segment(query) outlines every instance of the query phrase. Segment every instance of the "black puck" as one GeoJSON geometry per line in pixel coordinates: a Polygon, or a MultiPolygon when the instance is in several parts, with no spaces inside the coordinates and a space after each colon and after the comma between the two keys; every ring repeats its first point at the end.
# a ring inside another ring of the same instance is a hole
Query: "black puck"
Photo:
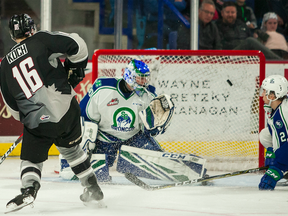
{"type": "Polygon", "coordinates": [[[228,79],[227,78],[227,82],[231,87],[233,85],[231,81],[228,79]]]}

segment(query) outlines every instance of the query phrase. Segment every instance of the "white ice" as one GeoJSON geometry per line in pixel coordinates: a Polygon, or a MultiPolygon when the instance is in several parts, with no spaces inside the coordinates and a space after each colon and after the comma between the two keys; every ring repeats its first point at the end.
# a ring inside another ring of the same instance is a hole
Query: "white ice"
{"type": "MultiPolygon", "coordinates": [[[[104,209],[88,208],[83,205],[79,198],[83,189],[78,181],[71,182],[63,181],[53,171],[57,167],[58,159],[52,155],[44,164],[42,175],[41,188],[34,203],[34,208],[28,206],[17,212],[9,213],[11,215],[21,215],[25,216],[36,215],[47,216],[45,215],[62,216],[131,216],[164,216],[175,215],[180,216],[184,215],[195,216],[236,216],[241,215],[250,216],[267,215],[271,216],[278,215],[288,215],[288,186],[279,186],[273,191],[259,191],[258,186],[261,176],[256,174],[245,174],[240,176],[214,180],[212,186],[204,186],[196,185],[182,186],[154,191],[146,191],[134,185],[126,180],[123,175],[115,171],[111,172],[112,177],[120,183],[115,185],[100,184],[105,196],[104,200],[108,207],[104,209]]],[[[18,157],[14,158],[11,157],[6,159],[0,166],[0,215],[3,215],[6,209],[6,203],[20,193],[19,167],[20,161],[18,157]]]]}

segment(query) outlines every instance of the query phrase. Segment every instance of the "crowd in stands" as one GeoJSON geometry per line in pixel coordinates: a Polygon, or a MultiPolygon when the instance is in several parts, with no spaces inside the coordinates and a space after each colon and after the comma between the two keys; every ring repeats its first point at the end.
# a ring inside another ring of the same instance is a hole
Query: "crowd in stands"
{"type": "MultiPolygon", "coordinates": [[[[267,59],[279,60],[284,59],[288,59],[288,0],[229,0],[200,0],[199,11],[198,10],[199,18],[199,49],[236,50],[261,50],[267,59]],[[247,5],[248,1],[253,3],[253,7],[247,5]]],[[[164,19],[165,26],[164,33],[166,39],[169,35],[169,31],[177,31],[177,49],[190,49],[190,29],[170,14],[169,17],[173,22],[164,19]]],[[[170,0],[186,19],[190,22],[190,0],[170,0]]],[[[152,8],[156,9],[156,6],[152,8]]]]}

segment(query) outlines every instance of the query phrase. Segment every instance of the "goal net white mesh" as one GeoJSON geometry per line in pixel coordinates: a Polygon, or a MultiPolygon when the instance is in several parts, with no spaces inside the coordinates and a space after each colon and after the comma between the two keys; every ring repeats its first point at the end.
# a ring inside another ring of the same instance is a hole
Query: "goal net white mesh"
{"type": "Polygon", "coordinates": [[[176,51],[118,50],[97,50],[93,57],[93,77],[109,77],[122,76],[127,63],[133,59],[143,60],[149,67],[151,71],[151,84],[155,86],[157,94],[167,94],[171,96],[176,107],[175,113],[170,126],[165,134],[161,135],[156,138],[165,150],[171,152],[199,155],[207,159],[206,166],[208,170],[222,170],[233,171],[258,167],[260,154],[258,138],[259,126],[259,84],[265,76],[265,68],[262,53],[251,51],[244,52],[230,51],[215,52],[197,51],[176,51]]]}

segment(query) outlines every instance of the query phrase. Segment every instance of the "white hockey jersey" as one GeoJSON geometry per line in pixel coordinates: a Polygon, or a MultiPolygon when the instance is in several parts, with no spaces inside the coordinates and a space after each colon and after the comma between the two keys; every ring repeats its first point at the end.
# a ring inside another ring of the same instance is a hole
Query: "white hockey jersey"
{"type": "Polygon", "coordinates": [[[149,93],[145,92],[140,98],[134,91],[130,93],[124,93],[119,89],[120,82],[125,82],[125,80],[121,78],[99,78],[94,83],[86,95],[80,103],[81,111],[81,115],[86,119],[84,120],[94,122],[98,124],[98,134],[97,139],[107,142],[111,142],[111,139],[107,139],[105,133],[113,136],[121,140],[126,140],[138,133],[141,129],[143,124],[139,116],[139,112],[147,108],[150,102],[155,96],[155,89],[152,85],[147,88],[149,93]]]}

